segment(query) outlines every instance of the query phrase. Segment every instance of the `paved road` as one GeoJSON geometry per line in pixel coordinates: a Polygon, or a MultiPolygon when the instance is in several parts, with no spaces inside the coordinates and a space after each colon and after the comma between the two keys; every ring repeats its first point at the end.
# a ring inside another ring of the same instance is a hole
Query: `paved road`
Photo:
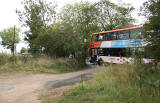
{"type": "Polygon", "coordinates": [[[61,74],[21,74],[9,75],[11,74],[4,75],[0,75],[0,103],[39,103],[41,102],[37,99],[41,92],[47,91],[51,89],[58,88],[64,86],[75,84],[75,83],[80,82],[80,77],[82,73],[83,75],[83,80],[87,80],[94,76],[94,71],[95,73],[96,69],[87,69],[89,70],[85,70],[76,72],[61,74]]]}

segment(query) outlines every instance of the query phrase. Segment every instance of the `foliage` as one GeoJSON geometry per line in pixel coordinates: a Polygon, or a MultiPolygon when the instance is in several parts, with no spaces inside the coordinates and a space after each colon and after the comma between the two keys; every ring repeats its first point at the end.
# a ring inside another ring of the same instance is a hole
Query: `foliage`
{"type": "Polygon", "coordinates": [[[25,40],[29,43],[30,51],[31,53],[35,53],[40,52],[42,48],[39,45],[39,41],[36,41],[37,38],[40,33],[44,30],[45,30],[46,26],[54,22],[52,21],[55,21],[55,12],[56,14],[55,9],[56,5],[52,5],[51,3],[47,3],[46,1],[42,0],[24,0],[22,3],[23,6],[24,4],[24,10],[20,11],[17,10],[16,13],[18,14],[19,18],[20,21],[24,23],[22,24],[30,29],[24,33],[26,34],[25,40]]]}
{"type": "Polygon", "coordinates": [[[6,48],[11,50],[11,53],[13,53],[14,47],[14,43],[19,43],[20,40],[19,35],[20,29],[18,28],[15,29],[15,41],[14,38],[14,28],[10,27],[10,28],[5,29],[0,32],[0,36],[2,39],[1,45],[5,47],[6,47],[6,48]]]}
{"type": "Polygon", "coordinates": [[[21,53],[26,53],[27,51],[28,50],[24,47],[23,46],[20,52],[21,53]]]}
{"type": "Polygon", "coordinates": [[[76,34],[76,40],[77,40],[76,46],[74,46],[75,50],[74,51],[74,56],[79,63],[83,65],[85,64],[85,60],[88,52],[88,46],[90,38],[91,33],[99,31],[99,28],[97,23],[96,18],[98,14],[97,15],[97,10],[94,5],[88,2],[79,2],[81,3],[76,3],[71,5],[71,4],[66,5],[61,11],[60,16],[60,20],[63,22],[71,24],[73,28],[74,34],[75,36],[76,34]],[[88,41],[84,42],[85,38],[88,41]]]}
{"type": "Polygon", "coordinates": [[[108,0],[100,0],[100,1],[95,4],[95,5],[98,10],[99,15],[97,16],[97,20],[100,26],[101,30],[106,31],[108,30],[119,29],[133,26],[134,19],[133,18],[131,15],[131,12],[135,9],[128,4],[123,3],[123,5],[117,5],[113,3],[108,0]]]}
{"type": "Polygon", "coordinates": [[[67,4],[61,11],[60,16],[60,20],[65,23],[71,24],[75,32],[78,36],[78,37],[82,39],[83,42],[84,40],[84,38],[88,40],[89,41],[90,34],[93,32],[95,32],[99,30],[98,25],[96,19],[96,18],[98,14],[97,12],[98,12],[94,5],[88,2],[81,2],[79,3],[71,4],[67,4]]]}
{"type": "Polygon", "coordinates": [[[145,65],[141,64],[143,65],[110,65],[107,69],[103,67],[99,69],[99,73],[93,79],[83,83],[84,84],[80,83],[74,86],[69,90],[66,92],[62,93],[61,97],[55,98],[53,100],[54,95],[57,95],[54,93],[51,94],[53,95],[49,95],[42,97],[43,102],[42,103],[89,103],[159,103],[160,99],[160,94],[159,96],[160,91],[159,86],[160,82],[159,81],[159,76],[160,70],[156,70],[159,72],[152,72],[152,70],[150,66],[149,65],[145,65]],[[143,76],[140,80],[139,78],[139,74],[142,74],[143,76]],[[156,88],[150,84],[156,85],[159,88],[156,88]]]}
{"type": "Polygon", "coordinates": [[[145,49],[146,51],[152,58],[160,60],[160,52],[159,54],[160,48],[160,22],[159,24],[160,20],[160,1],[158,0],[149,0],[143,4],[142,11],[142,15],[146,16],[147,18],[147,20],[145,24],[144,25],[144,31],[143,33],[144,37],[146,40],[148,47],[147,45],[145,49]]]}
{"type": "Polygon", "coordinates": [[[7,63],[8,59],[8,58],[7,54],[0,54],[0,65],[5,64],[7,63]]]}
{"type": "Polygon", "coordinates": [[[38,39],[41,43],[41,46],[44,47],[44,51],[43,52],[51,56],[62,57],[69,56],[69,54],[71,54],[75,46],[72,45],[75,45],[76,38],[74,37],[77,35],[73,35],[73,29],[71,25],[69,24],[62,24],[59,23],[52,25],[47,28],[44,33],[39,35],[38,39]]]}
{"type": "Polygon", "coordinates": [[[78,65],[74,59],[68,59],[60,58],[55,61],[55,65],[53,65],[53,68],[57,68],[58,70],[58,72],[72,72],[77,70],[84,69],[83,67],[79,66],[79,63],[78,65]]]}
{"type": "Polygon", "coordinates": [[[62,57],[68,57],[69,55],[73,55],[73,56],[77,62],[77,64],[79,64],[82,66],[86,65],[85,64],[86,53],[88,52],[87,48],[88,48],[87,44],[89,43],[89,39],[91,32],[92,32],[98,28],[95,24],[94,18],[93,18],[96,14],[94,13],[95,9],[94,6],[87,2],[84,3],[76,3],[72,5],[70,4],[66,5],[63,9],[59,15],[59,22],[51,25],[38,37],[39,41],[41,41],[41,46],[44,47],[44,53],[45,53],[51,56],[62,57]],[[87,42],[84,42],[84,39],[87,39],[87,42]]]}

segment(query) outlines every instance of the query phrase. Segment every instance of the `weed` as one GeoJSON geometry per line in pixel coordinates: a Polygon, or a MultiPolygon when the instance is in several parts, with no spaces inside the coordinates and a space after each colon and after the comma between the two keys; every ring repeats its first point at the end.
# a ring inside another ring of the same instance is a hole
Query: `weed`
{"type": "MultiPolygon", "coordinates": [[[[82,89],[81,83],[74,86],[68,92],[67,91],[63,97],[62,95],[60,100],[54,101],[54,103],[159,103],[160,99],[160,91],[159,84],[160,86],[159,77],[160,72],[158,69],[154,71],[153,72],[150,65],[139,64],[137,65],[112,65],[108,67],[104,67],[103,70],[97,73],[96,77],[91,80],[88,81],[83,83],[83,87],[82,89]]],[[[46,102],[47,98],[43,100],[43,103],[52,103],[50,102],[46,102]]]]}

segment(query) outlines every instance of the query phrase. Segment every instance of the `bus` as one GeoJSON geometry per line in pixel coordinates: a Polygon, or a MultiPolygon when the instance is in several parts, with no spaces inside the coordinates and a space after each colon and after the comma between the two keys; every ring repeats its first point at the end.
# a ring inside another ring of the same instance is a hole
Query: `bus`
{"type": "MultiPolygon", "coordinates": [[[[143,27],[133,27],[131,28],[119,29],[115,30],[107,31],[102,32],[94,33],[91,34],[90,45],[90,62],[93,63],[97,63],[100,65],[104,63],[111,64],[116,64],[133,63],[131,62],[135,59],[132,58],[133,52],[141,50],[143,51],[143,47],[146,45],[143,39],[141,39],[141,32],[143,29],[143,27]]],[[[151,63],[151,59],[147,59],[143,58],[144,63],[151,63]]]]}

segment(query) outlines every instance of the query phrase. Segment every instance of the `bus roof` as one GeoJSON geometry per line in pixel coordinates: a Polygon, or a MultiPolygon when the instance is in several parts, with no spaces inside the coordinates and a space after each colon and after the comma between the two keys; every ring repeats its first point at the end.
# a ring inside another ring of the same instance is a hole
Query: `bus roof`
{"type": "Polygon", "coordinates": [[[133,27],[129,28],[119,29],[107,31],[100,32],[94,33],[92,34],[100,34],[112,32],[122,31],[135,29],[144,28],[141,26],[139,27],[133,27]]]}

